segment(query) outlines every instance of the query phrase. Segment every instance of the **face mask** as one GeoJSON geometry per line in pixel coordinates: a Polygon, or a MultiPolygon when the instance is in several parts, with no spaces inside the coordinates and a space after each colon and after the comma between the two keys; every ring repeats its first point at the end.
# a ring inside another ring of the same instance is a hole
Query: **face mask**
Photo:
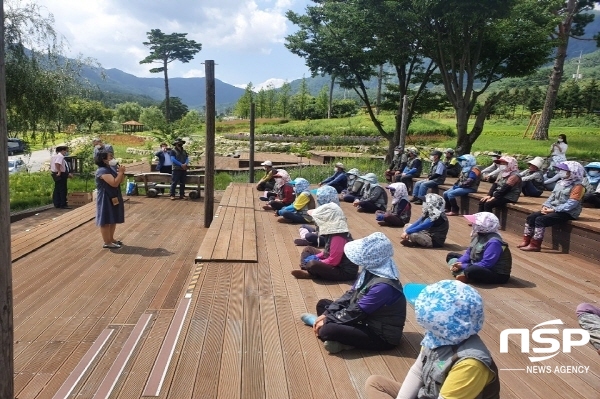
{"type": "Polygon", "coordinates": [[[162,150],[164,152],[168,151],[167,150],[167,147],[163,147],[162,150]]]}
{"type": "Polygon", "coordinates": [[[109,166],[116,166],[118,162],[116,159],[111,159],[109,162],[109,166]]]}
{"type": "Polygon", "coordinates": [[[561,143],[563,142],[563,139],[562,138],[558,138],[558,140],[557,141],[561,143]]]}
{"type": "Polygon", "coordinates": [[[588,173],[588,174],[590,177],[594,177],[599,175],[600,171],[596,170],[590,170],[588,173]]]}
{"type": "Polygon", "coordinates": [[[430,156],[429,158],[431,162],[432,160],[432,163],[435,159],[435,157],[434,156],[430,156]]]}
{"type": "Polygon", "coordinates": [[[65,152],[64,156],[67,157],[65,156],[69,156],[69,152],[65,152]]]}
{"type": "Polygon", "coordinates": [[[337,173],[338,171],[338,169],[334,167],[333,169],[334,173],[337,173]]]}
{"type": "Polygon", "coordinates": [[[561,170],[558,174],[558,176],[562,179],[563,179],[567,178],[568,174],[568,171],[561,170]]]}
{"type": "Polygon", "coordinates": [[[503,165],[501,163],[498,167],[499,170],[502,171],[506,170],[507,165],[503,165]]]}
{"type": "Polygon", "coordinates": [[[99,145],[99,144],[94,147],[97,149],[101,149],[102,148],[101,145],[99,145]]]}
{"type": "Polygon", "coordinates": [[[394,151],[394,155],[398,155],[400,152],[398,151],[394,151]]]}

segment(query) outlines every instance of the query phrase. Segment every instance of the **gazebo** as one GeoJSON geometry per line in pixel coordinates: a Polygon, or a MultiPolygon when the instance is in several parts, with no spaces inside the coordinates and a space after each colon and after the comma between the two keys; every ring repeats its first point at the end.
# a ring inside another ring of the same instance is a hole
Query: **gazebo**
{"type": "Polygon", "coordinates": [[[144,125],[136,121],[133,120],[122,123],[123,131],[123,133],[128,133],[143,132],[144,130],[144,125]]]}

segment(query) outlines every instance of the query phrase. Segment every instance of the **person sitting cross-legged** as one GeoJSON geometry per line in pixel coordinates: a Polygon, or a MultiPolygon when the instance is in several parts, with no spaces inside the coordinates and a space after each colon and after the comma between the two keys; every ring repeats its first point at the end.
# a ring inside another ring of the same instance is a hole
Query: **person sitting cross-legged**
{"type": "Polygon", "coordinates": [[[422,207],[422,216],[413,224],[407,224],[403,232],[400,237],[402,245],[410,247],[418,246],[427,248],[436,247],[443,247],[449,228],[449,223],[444,211],[444,201],[442,197],[436,194],[430,193],[426,195],[426,200],[422,207]]]}
{"type": "Polygon", "coordinates": [[[392,195],[392,205],[390,210],[386,212],[380,211],[376,211],[376,219],[380,226],[385,226],[404,227],[404,225],[410,221],[411,215],[411,204],[409,201],[407,188],[404,183],[393,183],[387,187],[392,195]]]}
{"type": "MultiPolygon", "coordinates": [[[[294,240],[295,245],[300,246],[306,246],[321,247],[325,245],[325,238],[319,235],[318,224],[315,228],[307,224],[303,224],[299,230],[300,238],[294,240]]],[[[317,189],[315,196],[316,198],[316,206],[319,207],[329,203],[333,203],[339,206],[339,200],[337,192],[332,186],[322,186],[317,189]]]]}
{"type": "Polygon", "coordinates": [[[586,172],[586,176],[582,183],[586,190],[586,192],[582,200],[583,206],[588,207],[600,208],[600,162],[589,162],[584,168],[586,172]]]}
{"type": "Polygon", "coordinates": [[[578,319],[579,325],[590,334],[590,342],[594,347],[600,356],[600,308],[589,303],[581,303],[576,307],[576,312],[578,319]]]}
{"type": "Polygon", "coordinates": [[[385,211],[387,206],[388,198],[387,193],[384,188],[379,185],[377,177],[374,173],[368,173],[365,175],[359,178],[365,182],[361,190],[361,197],[354,200],[353,205],[357,208],[357,212],[374,213],[378,210],[385,211]]]}
{"type": "Polygon", "coordinates": [[[345,215],[339,205],[331,202],[318,207],[313,210],[308,211],[315,223],[319,228],[319,233],[326,243],[323,251],[311,246],[306,247],[302,252],[300,258],[300,269],[294,270],[290,273],[295,277],[301,279],[310,279],[315,278],[333,281],[339,281],[354,280],[358,272],[358,266],[348,259],[344,252],[345,245],[352,240],[345,215]]]}
{"type": "Polygon", "coordinates": [[[301,315],[301,320],[312,328],[317,338],[324,342],[324,347],[330,354],[353,348],[378,351],[392,349],[401,343],[406,316],[406,301],[396,265],[393,259],[394,248],[391,242],[382,232],[375,232],[367,237],[349,242],[344,246],[344,253],[350,261],[363,269],[350,290],[336,300],[322,299],[316,304],[317,315],[306,313],[301,315]]]}
{"type": "Polygon", "coordinates": [[[471,243],[464,254],[451,252],[447,255],[446,260],[455,278],[464,283],[503,284],[509,281],[512,264],[512,256],[508,244],[504,241],[499,233],[500,223],[495,214],[487,212],[483,212],[472,215],[463,215],[472,224],[471,243]]]}
{"type": "Polygon", "coordinates": [[[271,199],[267,204],[263,206],[263,209],[268,210],[273,210],[277,211],[293,203],[295,199],[294,187],[291,183],[291,179],[287,171],[283,169],[278,169],[276,174],[272,177],[275,179],[274,193],[277,195],[271,199]]]}
{"type": "Polygon", "coordinates": [[[283,223],[312,223],[312,217],[308,214],[308,210],[315,208],[315,201],[310,191],[308,191],[310,184],[305,178],[296,178],[294,181],[294,188],[296,197],[293,203],[277,211],[275,215],[283,217],[277,221],[283,223]]]}
{"type": "Polygon", "coordinates": [[[360,178],[360,171],[355,168],[351,168],[347,173],[347,186],[340,194],[340,200],[351,203],[357,198],[359,198],[362,187],[364,183],[360,178]]]}
{"type": "Polygon", "coordinates": [[[334,174],[322,181],[317,185],[320,187],[326,185],[330,186],[336,189],[337,193],[341,193],[341,191],[347,188],[347,175],[344,169],[344,165],[339,162],[335,164],[334,170],[334,174]]]}
{"type": "Polygon", "coordinates": [[[500,383],[498,369],[488,349],[478,334],[484,326],[484,301],[475,288],[454,280],[444,280],[425,287],[418,296],[415,303],[415,315],[417,323],[426,330],[421,344],[421,349],[417,358],[401,383],[384,376],[373,375],[366,379],[365,390],[367,399],[423,399],[430,398],[473,399],[477,398],[496,399],[500,398],[500,383]]]}

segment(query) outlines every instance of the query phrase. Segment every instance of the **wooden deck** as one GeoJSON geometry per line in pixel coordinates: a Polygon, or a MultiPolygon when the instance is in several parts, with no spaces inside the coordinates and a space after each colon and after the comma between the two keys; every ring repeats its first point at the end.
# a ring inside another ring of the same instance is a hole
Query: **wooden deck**
{"type": "MultiPolygon", "coordinates": [[[[294,279],[289,272],[297,267],[301,248],[292,244],[298,233],[298,226],[277,223],[272,213],[261,210],[255,202],[256,192],[236,185],[224,197],[222,208],[242,208],[255,223],[256,262],[240,260],[194,261],[208,230],[203,228],[203,202],[133,197],[126,205],[126,223],[117,229],[117,237],[127,245],[119,250],[104,250],[93,219],[13,262],[13,275],[15,342],[15,385],[17,398],[82,397],[138,398],[151,396],[180,399],[203,398],[365,398],[363,384],[370,374],[381,374],[401,381],[418,353],[422,332],[410,307],[401,346],[386,352],[347,351],[331,356],[298,317],[302,312],[313,311],[319,298],[337,298],[351,285],[294,279]]],[[[486,321],[482,336],[501,369],[523,369],[532,364],[519,350],[517,336],[510,336],[509,354],[499,354],[499,334],[505,328],[530,328],[547,320],[561,319],[569,329],[578,327],[574,311],[578,303],[599,301],[600,270],[595,263],[552,251],[531,254],[518,251],[513,244],[513,279],[503,287],[478,287],[486,302],[486,321]]],[[[598,355],[589,344],[541,363],[545,366],[588,366],[587,373],[539,373],[501,370],[502,398],[600,398],[600,366],[598,355]]],[[[434,282],[451,276],[444,262],[446,252],[465,249],[471,231],[462,217],[452,218],[447,248],[427,250],[397,246],[395,256],[403,282],[434,282]]],[[[377,226],[373,215],[357,213],[350,204],[343,204],[353,236],[358,238],[380,230],[397,244],[401,230],[377,226]]],[[[245,241],[243,229],[233,226],[229,238],[245,241]]],[[[516,234],[503,234],[508,243],[516,243],[519,238],[516,234]]],[[[413,220],[421,208],[415,205],[413,220]]]]}

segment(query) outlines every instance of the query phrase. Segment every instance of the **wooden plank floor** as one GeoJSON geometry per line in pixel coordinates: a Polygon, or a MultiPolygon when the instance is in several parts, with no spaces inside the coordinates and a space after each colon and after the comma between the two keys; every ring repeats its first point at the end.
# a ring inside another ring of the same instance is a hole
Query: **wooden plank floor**
{"type": "MultiPolygon", "coordinates": [[[[346,351],[331,356],[298,317],[302,312],[313,311],[319,298],[338,298],[351,284],[297,280],[289,274],[298,264],[301,249],[291,243],[298,235],[298,226],[277,223],[271,212],[262,211],[254,201],[257,192],[241,187],[235,196],[224,196],[229,207],[235,197],[237,206],[255,211],[257,262],[205,262],[193,264],[204,235],[202,202],[133,198],[126,207],[126,223],[116,233],[128,245],[117,252],[101,249],[99,234],[92,221],[13,263],[15,306],[15,381],[19,398],[52,398],[103,329],[115,329],[106,345],[69,397],[92,397],[141,316],[152,312],[152,319],[111,393],[111,398],[140,398],[180,300],[189,291],[192,301],[159,395],[163,398],[365,398],[364,383],[369,374],[380,374],[402,381],[418,352],[422,333],[410,306],[402,344],[387,352],[346,351]]],[[[500,368],[526,368],[530,360],[518,351],[516,336],[511,336],[508,354],[499,354],[499,332],[506,328],[529,328],[547,320],[560,319],[570,328],[578,328],[574,310],[578,303],[599,301],[600,269],[596,264],[555,252],[527,254],[513,247],[513,281],[502,287],[477,287],[486,302],[486,321],[482,336],[500,368]]],[[[586,374],[528,374],[523,371],[501,371],[502,398],[597,398],[600,390],[600,362],[590,344],[556,356],[543,365],[590,366],[586,374]]],[[[444,262],[447,251],[462,251],[469,240],[470,229],[462,217],[452,218],[447,248],[439,249],[404,248],[398,244],[401,229],[378,227],[372,215],[357,213],[350,204],[342,204],[355,239],[382,230],[396,245],[395,257],[403,282],[434,282],[451,276],[444,262]]],[[[518,236],[506,234],[505,239],[511,244],[518,242],[518,236]]],[[[417,217],[421,207],[415,205],[413,219],[417,217]]]]}

